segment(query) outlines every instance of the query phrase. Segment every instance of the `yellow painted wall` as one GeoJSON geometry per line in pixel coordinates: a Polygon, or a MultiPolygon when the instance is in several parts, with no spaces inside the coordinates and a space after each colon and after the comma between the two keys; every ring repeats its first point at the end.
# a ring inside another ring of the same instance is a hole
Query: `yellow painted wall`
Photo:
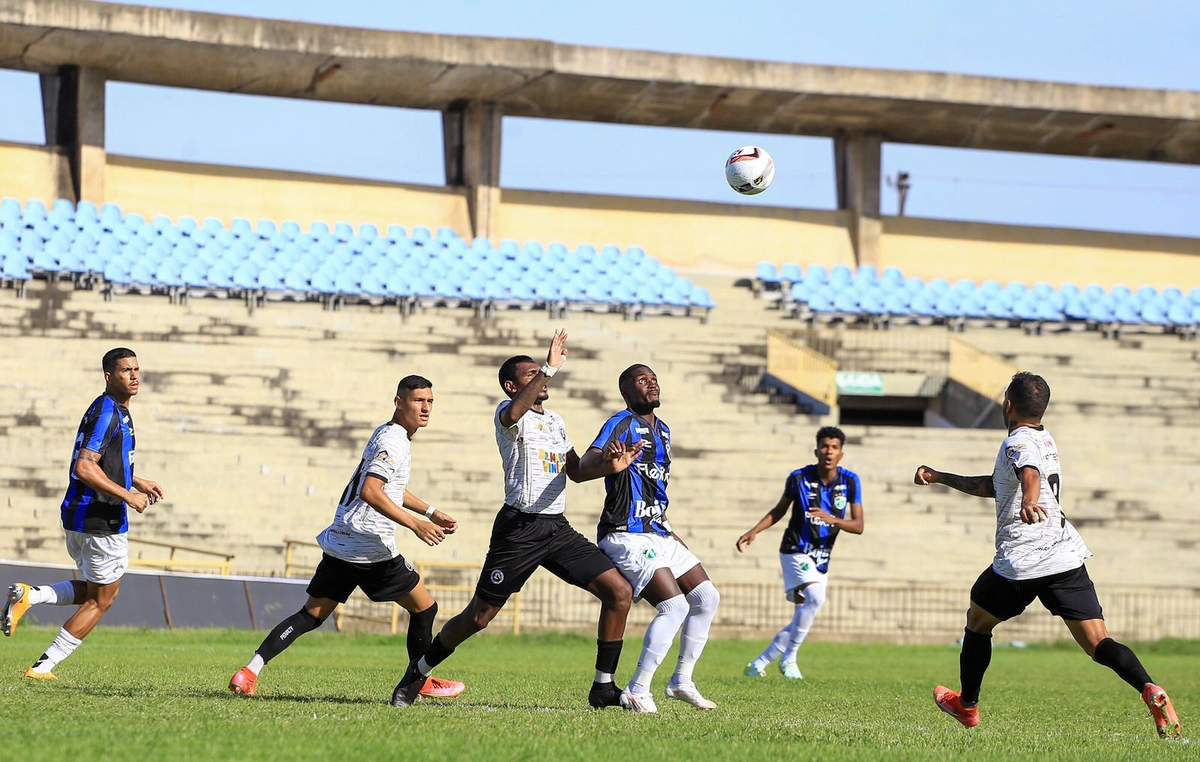
{"type": "Polygon", "coordinates": [[[59,197],[61,191],[70,188],[69,163],[60,150],[52,147],[12,143],[0,143],[0,196],[12,197],[24,202],[30,200],[39,200],[48,205],[59,197]]]}
{"type": "Polygon", "coordinates": [[[396,222],[410,227],[422,225],[435,229],[445,224],[464,234],[469,228],[465,193],[447,188],[379,182],[300,173],[160,161],[109,155],[106,180],[107,200],[117,204],[126,212],[137,212],[148,218],[161,213],[173,218],[189,216],[199,220],[213,216],[228,225],[234,218],[298,221],[305,229],[312,221],[347,222],[355,226],[370,222],[382,227],[396,222]]]}
{"type": "Polygon", "coordinates": [[[841,263],[853,264],[853,254],[846,224],[846,214],[831,211],[742,206],[675,200],[637,198],[504,189],[498,214],[499,237],[520,240],[560,241],[572,248],[580,243],[628,245],[637,245],[669,265],[715,272],[752,273],[756,264],[763,260],[841,263]]]}
{"type": "Polygon", "coordinates": [[[881,265],[899,267],[908,275],[929,278],[937,277],[1049,283],[1056,286],[1069,282],[1082,286],[1093,283],[1106,287],[1121,284],[1137,289],[1140,285],[1193,287],[1200,286],[1200,240],[1196,239],[1087,231],[892,217],[884,219],[881,246],[881,265]]]}

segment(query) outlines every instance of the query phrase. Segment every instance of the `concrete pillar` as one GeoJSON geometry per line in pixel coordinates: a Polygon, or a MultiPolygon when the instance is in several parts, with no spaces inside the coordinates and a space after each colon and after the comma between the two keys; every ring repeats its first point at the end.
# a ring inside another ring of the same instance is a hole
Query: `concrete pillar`
{"type": "Polygon", "coordinates": [[[60,195],[75,201],[86,200],[102,205],[105,198],[105,173],[106,159],[105,136],[105,96],[106,76],[101,70],[64,65],[57,73],[40,75],[46,143],[59,147],[66,153],[70,167],[71,188],[60,188],[60,195]]]}
{"type": "Polygon", "coordinates": [[[469,103],[458,102],[451,105],[443,114],[444,159],[447,185],[466,188],[472,236],[494,238],[496,230],[496,218],[500,201],[500,166],[502,110],[498,104],[473,102],[469,103]]]}
{"type": "Polygon", "coordinates": [[[878,134],[871,133],[850,135],[843,133],[834,137],[834,158],[838,208],[851,211],[850,233],[857,264],[869,264],[878,267],[880,262],[880,240],[882,228],[880,209],[882,140],[878,134]]]}

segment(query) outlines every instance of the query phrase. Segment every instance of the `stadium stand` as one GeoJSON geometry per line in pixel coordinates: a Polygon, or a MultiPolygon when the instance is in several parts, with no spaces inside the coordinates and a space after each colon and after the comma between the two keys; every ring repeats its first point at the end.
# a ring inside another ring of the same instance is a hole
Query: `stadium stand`
{"type": "Polygon", "coordinates": [[[1176,286],[1160,290],[1144,285],[1135,291],[1121,284],[1106,290],[1096,285],[1080,286],[1068,283],[1056,289],[1047,283],[1028,284],[1013,282],[959,280],[907,278],[898,268],[886,268],[881,272],[867,264],[853,270],[845,265],[810,264],[805,268],[790,262],[777,269],[773,263],[759,263],[751,286],[758,297],[778,301],[785,314],[811,322],[865,322],[884,327],[906,323],[945,324],[961,330],[970,325],[1020,325],[1037,334],[1046,326],[1101,330],[1107,335],[1119,336],[1124,328],[1175,333],[1186,339],[1195,339],[1200,321],[1200,286],[1187,292],[1176,286]]]}
{"type": "Polygon", "coordinates": [[[709,293],[634,245],[623,251],[614,246],[580,245],[570,252],[562,243],[500,241],[497,245],[481,237],[468,242],[450,228],[388,226],[383,232],[377,226],[315,223],[304,231],[296,222],[234,220],[228,229],[213,217],[202,221],[124,214],[116,205],[73,204],[60,198],[48,209],[36,199],[23,205],[9,197],[0,202],[0,278],[22,291],[33,277],[69,277],[82,286],[99,284],[109,297],[121,294],[167,294],[173,303],[201,296],[234,296],[256,305],[269,301],[319,301],[336,308],[348,301],[397,304],[409,311],[422,306],[471,306],[482,313],[508,307],[621,312],[632,319],[647,314],[698,315],[704,320],[715,305],[709,293]]]}

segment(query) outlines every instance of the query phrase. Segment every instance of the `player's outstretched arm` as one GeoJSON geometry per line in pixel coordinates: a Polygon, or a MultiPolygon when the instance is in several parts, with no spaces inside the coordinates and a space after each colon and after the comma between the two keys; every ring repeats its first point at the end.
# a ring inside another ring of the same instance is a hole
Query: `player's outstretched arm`
{"type": "Polygon", "coordinates": [[[149,494],[145,492],[136,492],[128,490],[109,479],[100,466],[99,462],[101,453],[86,449],[81,450],[75,462],[74,473],[82,482],[93,489],[125,502],[128,506],[139,513],[143,512],[149,503],[149,494]]]}
{"type": "Polygon", "coordinates": [[[785,515],[791,502],[791,498],[785,494],[771,510],[760,519],[753,528],[739,537],[736,544],[738,552],[742,552],[753,543],[758,533],[774,525],[785,515]]]}
{"type": "Polygon", "coordinates": [[[573,450],[567,455],[567,475],[573,482],[583,482],[611,475],[626,470],[642,453],[645,443],[641,440],[629,446],[617,439],[608,443],[603,450],[593,447],[589,448],[581,459],[573,450]]]}
{"type": "Polygon", "coordinates": [[[446,538],[443,530],[435,524],[413,518],[403,509],[398,506],[388,497],[383,488],[385,482],[375,475],[369,474],[365,477],[359,496],[375,510],[394,522],[410,530],[429,546],[437,545],[446,538]]]}
{"type": "Polygon", "coordinates": [[[978,497],[995,498],[993,475],[969,476],[963,476],[937,471],[927,466],[923,465],[917,468],[914,478],[914,483],[920,486],[925,486],[933,484],[941,484],[961,492],[978,497]]]}
{"type": "MultiPolygon", "coordinates": [[[[539,370],[514,398],[510,404],[501,412],[500,419],[502,424],[506,427],[511,427],[517,422],[536,404],[543,386],[548,378],[544,372],[539,370]]],[[[566,342],[568,335],[565,328],[559,328],[554,333],[547,354],[546,365],[554,369],[561,367],[565,362],[567,354],[566,342]]]]}
{"type": "Polygon", "coordinates": [[[432,522],[442,528],[446,534],[453,534],[457,528],[457,522],[449,515],[414,495],[406,487],[402,503],[404,508],[428,517],[432,522]],[[432,515],[429,509],[433,509],[432,515]]]}

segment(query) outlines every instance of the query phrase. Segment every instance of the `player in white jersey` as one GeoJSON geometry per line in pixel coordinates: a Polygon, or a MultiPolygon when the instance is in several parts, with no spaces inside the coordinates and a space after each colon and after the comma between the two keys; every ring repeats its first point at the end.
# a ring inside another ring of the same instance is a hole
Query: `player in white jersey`
{"type": "Polygon", "coordinates": [[[542,406],[548,396],[547,383],[565,363],[567,332],[560,329],[555,333],[543,365],[524,355],[509,358],[499,369],[499,383],[509,399],[500,403],[494,415],[496,438],[505,473],[505,503],[494,522],[487,555],[475,593],[467,608],[446,624],[425,653],[412,661],[393,693],[392,705],[405,708],[415,701],[421,682],[465,640],[487,627],[512,595],[517,593],[539,565],[570,584],[587,590],[601,601],[597,646],[596,675],[587,702],[596,709],[618,705],[622,691],[613,682],[632,596],[631,588],[606,555],[566,521],[566,480],[581,482],[613,474],[628,468],[642,448],[619,445],[607,448],[593,467],[583,468],[560,416],[542,406]]]}
{"type": "MultiPolygon", "coordinates": [[[[308,598],[303,608],[278,624],[260,645],[250,662],[230,678],[229,689],[239,695],[255,695],[257,679],[264,665],[304,634],[318,628],[357,587],[375,602],[396,602],[410,613],[406,644],[410,655],[423,653],[432,639],[432,626],[439,607],[414,568],[397,550],[395,534],[397,524],[408,529],[429,546],[436,545],[457,529],[457,521],[409,492],[411,440],[419,428],[427,427],[433,403],[432,383],[415,374],[400,380],[394,400],[395,412],[391,420],[376,429],[367,444],[359,464],[339,500],[333,522],[316,537],[324,554],[308,587],[308,598]],[[403,509],[428,517],[429,522],[415,518],[403,509]]],[[[432,678],[420,687],[423,695],[451,697],[461,694],[463,683],[432,678]]]]}
{"type": "Polygon", "coordinates": [[[970,495],[995,498],[997,514],[996,551],[993,563],[973,585],[960,659],[961,692],[938,685],[933,693],[937,706],[967,727],[979,725],[978,701],[982,680],[991,658],[991,633],[997,625],[1022,613],[1036,597],[1054,616],[1060,616],[1077,642],[1093,660],[1108,667],[1140,693],[1155,721],[1160,737],[1180,735],[1180,723],[1166,691],[1154,683],[1132,650],[1109,637],[1097,595],[1083,562],[1092,555],[1060,506],[1062,474],[1057,445],[1041,423],[1050,398],[1050,388],[1043,378],[1028,372],[1015,374],[1004,396],[1004,414],[1009,433],[1002,445],[992,475],[964,477],[920,466],[913,479],[917,485],[941,484],[970,495]]]}

